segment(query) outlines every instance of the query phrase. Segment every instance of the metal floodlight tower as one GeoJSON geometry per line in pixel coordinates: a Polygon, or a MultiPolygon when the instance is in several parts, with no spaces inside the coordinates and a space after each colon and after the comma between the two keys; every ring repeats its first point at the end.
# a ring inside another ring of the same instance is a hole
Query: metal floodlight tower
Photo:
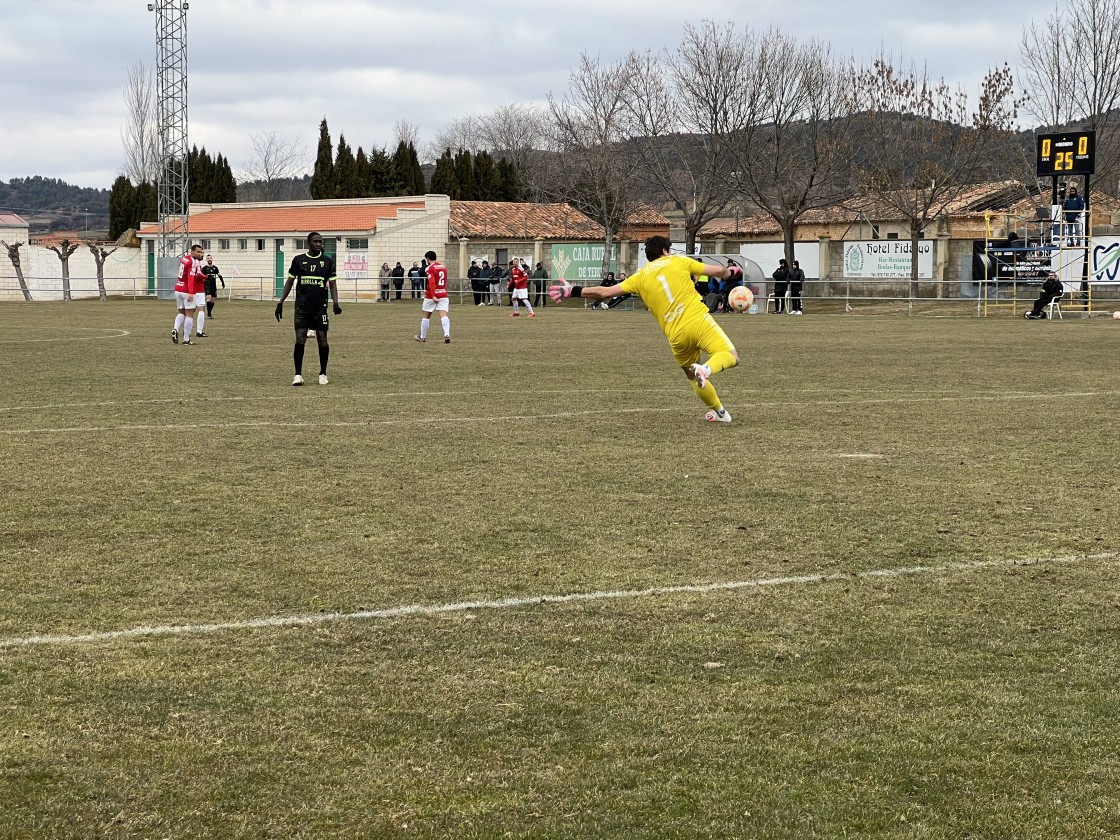
{"type": "Polygon", "coordinates": [[[189,7],[187,0],[156,0],[147,4],[147,10],[156,12],[157,56],[157,90],[158,132],[160,140],[160,171],[157,202],[158,218],[158,255],[162,257],[178,257],[186,251],[189,241],[189,207],[187,125],[187,38],[186,13],[189,7]]]}

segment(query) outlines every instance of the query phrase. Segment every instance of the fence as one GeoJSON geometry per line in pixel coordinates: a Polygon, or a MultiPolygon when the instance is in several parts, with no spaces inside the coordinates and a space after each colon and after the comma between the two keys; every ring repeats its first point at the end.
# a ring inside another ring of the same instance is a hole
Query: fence
{"type": "MultiPolygon", "coordinates": [[[[1032,306],[1040,291],[1040,283],[1020,282],[916,281],[849,279],[841,280],[808,280],[804,285],[802,297],[806,314],[840,314],[950,315],[982,317],[1019,316],[1032,306]]],[[[1082,284],[1067,284],[1062,306],[1067,316],[1109,314],[1120,309],[1120,283],[1089,282],[1082,284]]],[[[268,301],[277,299],[275,277],[241,277],[226,278],[226,287],[218,290],[220,298],[268,301]]],[[[378,278],[339,278],[336,282],[341,303],[378,302],[382,294],[378,278]]],[[[109,297],[135,299],[153,297],[147,277],[106,279],[106,291],[109,297]]],[[[28,276],[26,280],[33,301],[63,300],[58,277],[40,278],[28,276]]],[[[78,276],[69,278],[72,299],[97,299],[99,295],[96,277],[78,276]]],[[[466,278],[449,279],[449,297],[454,305],[474,306],[474,294],[466,278]]],[[[0,288],[0,301],[23,301],[23,295],[13,278],[0,288]]],[[[407,277],[401,293],[401,302],[415,299],[407,277]]],[[[765,312],[765,300],[769,287],[764,283],[757,303],[759,314],[765,312]]],[[[389,288],[390,301],[396,301],[396,288],[389,288]]],[[[530,301],[538,297],[531,286],[530,301]]],[[[509,302],[503,285],[503,302],[509,302]]]]}

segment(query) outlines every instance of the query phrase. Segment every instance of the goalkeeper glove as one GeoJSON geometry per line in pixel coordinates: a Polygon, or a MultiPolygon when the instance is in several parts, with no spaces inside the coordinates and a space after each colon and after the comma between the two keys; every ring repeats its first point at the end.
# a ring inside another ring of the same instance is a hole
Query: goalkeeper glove
{"type": "Polygon", "coordinates": [[[561,280],[559,284],[552,285],[549,289],[549,295],[554,303],[560,303],[572,295],[573,286],[565,280],[561,280]]]}
{"type": "Polygon", "coordinates": [[[333,307],[333,312],[336,316],[342,314],[342,310],[341,306],[335,303],[333,307]]]}

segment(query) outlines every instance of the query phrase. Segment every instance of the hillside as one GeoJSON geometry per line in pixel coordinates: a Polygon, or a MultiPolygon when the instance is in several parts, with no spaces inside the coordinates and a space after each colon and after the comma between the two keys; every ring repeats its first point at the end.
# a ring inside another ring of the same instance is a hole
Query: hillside
{"type": "Polygon", "coordinates": [[[56,230],[103,230],[108,228],[109,191],[105,189],[82,188],[57,179],[34,176],[27,178],[17,178],[0,184],[0,211],[16,213],[29,222],[32,234],[56,230]]]}

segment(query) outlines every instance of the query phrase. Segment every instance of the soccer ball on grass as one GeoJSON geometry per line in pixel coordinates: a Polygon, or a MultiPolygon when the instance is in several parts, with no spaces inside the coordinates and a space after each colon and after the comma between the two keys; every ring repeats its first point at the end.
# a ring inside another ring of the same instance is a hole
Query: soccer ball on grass
{"type": "Polygon", "coordinates": [[[746,311],[750,308],[754,301],[754,296],[750,289],[744,286],[738,286],[731,289],[728,295],[728,302],[731,308],[737,312],[741,313],[746,311]]]}

